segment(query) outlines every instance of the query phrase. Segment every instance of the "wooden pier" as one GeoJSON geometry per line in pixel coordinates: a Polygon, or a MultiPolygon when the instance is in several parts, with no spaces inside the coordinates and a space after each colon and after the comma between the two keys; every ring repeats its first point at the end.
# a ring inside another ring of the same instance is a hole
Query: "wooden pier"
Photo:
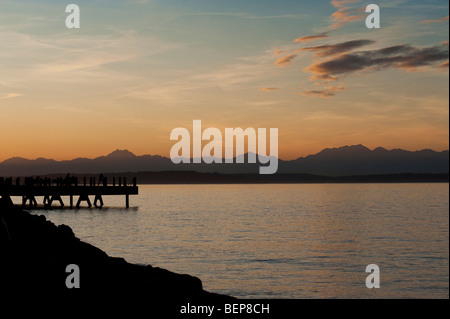
{"type": "Polygon", "coordinates": [[[108,184],[107,178],[101,177],[97,184],[95,177],[90,177],[89,182],[85,176],[80,185],[78,177],[68,177],[52,180],[45,178],[43,179],[30,177],[25,179],[23,184],[21,184],[21,179],[17,178],[14,185],[12,178],[5,178],[0,177],[0,196],[9,198],[14,196],[18,196],[22,197],[22,206],[27,207],[34,208],[38,205],[36,197],[43,197],[43,205],[50,208],[54,202],[58,202],[61,208],[65,206],[65,204],[61,197],[69,197],[69,207],[74,208],[74,197],[78,197],[75,207],[79,208],[82,202],[86,202],[88,207],[92,207],[92,203],[89,196],[94,197],[93,205],[97,208],[101,208],[104,204],[103,200],[103,196],[125,196],[125,206],[129,209],[129,195],[138,195],[138,188],[136,178],[133,178],[132,184],[127,184],[126,178],[112,178],[112,184],[108,184]]]}

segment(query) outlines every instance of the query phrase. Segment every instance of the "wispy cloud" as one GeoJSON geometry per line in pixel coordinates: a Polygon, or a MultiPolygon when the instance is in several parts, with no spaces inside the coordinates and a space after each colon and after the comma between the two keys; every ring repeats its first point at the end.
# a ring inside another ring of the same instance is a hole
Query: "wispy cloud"
{"type": "Polygon", "coordinates": [[[360,0],[335,0],[331,1],[331,3],[334,7],[338,8],[346,6],[346,5],[356,3],[362,1],[360,0]]]}
{"type": "Polygon", "coordinates": [[[337,76],[344,74],[349,74],[362,71],[377,71],[388,68],[404,69],[410,71],[416,70],[417,68],[434,65],[448,59],[449,53],[448,44],[442,44],[431,47],[420,48],[407,45],[398,45],[376,50],[372,50],[343,54],[325,61],[316,63],[305,69],[313,74],[313,79],[337,80],[337,76]]]}
{"type": "Polygon", "coordinates": [[[338,10],[332,14],[331,17],[333,19],[334,23],[329,26],[328,29],[335,30],[341,28],[347,24],[354,21],[359,21],[364,19],[364,12],[363,8],[359,7],[356,8],[348,5],[354,4],[359,2],[362,0],[335,0],[330,3],[338,10]]]}
{"type": "Polygon", "coordinates": [[[343,86],[330,86],[322,90],[314,90],[304,91],[300,93],[305,96],[309,96],[327,98],[334,96],[337,92],[345,90],[348,90],[348,88],[343,86]]]}
{"type": "Polygon", "coordinates": [[[2,96],[1,95],[1,99],[9,99],[18,97],[23,96],[23,94],[13,93],[10,93],[6,94],[2,96]]]}
{"type": "Polygon", "coordinates": [[[241,12],[198,12],[194,13],[190,12],[192,13],[183,13],[183,15],[196,16],[215,16],[234,17],[238,18],[254,20],[261,19],[287,19],[285,18],[293,19],[297,19],[302,17],[302,15],[298,14],[292,14],[270,15],[260,15],[241,12]]]}
{"type": "Polygon", "coordinates": [[[328,45],[323,45],[303,48],[297,49],[298,52],[305,51],[311,51],[315,52],[315,55],[320,57],[324,56],[328,56],[340,54],[351,51],[351,50],[374,43],[376,41],[368,40],[352,40],[354,41],[349,41],[341,43],[328,45]]]}
{"type": "Polygon", "coordinates": [[[260,91],[265,92],[272,92],[280,89],[281,88],[271,87],[265,87],[267,88],[263,88],[259,89],[260,91]]]}
{"type": "Polygon", "coordinates": [[[449,21],[449,16],[447,16],[439,19],[435,19],[425,20],[421,21],[421,23],[429,24],[432,23],[440,23],[444,22],[449,21]]]}
{"type": "Polygon", "coordinates": [[[328,37],[328,35],[326,34],[320,34],[318,35],[311,35],[300,37],[294,40],[294,42],[300,43],[311,42],[323,39],[328,37]]]}
{"type": "Polygon", "coordinates": [[[447,59],[447,61],[442,63],[442,64],[439,65],[440,68],[444,69],[448,69],[449,67],[449,62],[447,59]]]}
{"type": "MultiPolygon", "coordinates": [[[[175,105],[179,103],[186,104],[191,96],[190,92],[197,91],[195,94],[198,98],[199,90],[215,89],[220,88],[221,90],[242,89],[248,83],[260,79],[273,71],[272,61],[273,57],[272,50],[268,50],[264,55],[242,58],[239,63],[228,64],[210,72],[198,74],[190,75],[163,83],[158,83],[152,86],[144,85],[132,89],[125,93],[120,95],[119,98],[128,97],[153,101],[159,104],[168,105],[175,105]]],[[[279,89],[274,87],[272,88],[264,88],[266,93],[267,91],[279,89]]],[[[250,85],[253,89],[255,85],[250,85]]]]}
{"type": "Polygon", "coordinates": [[[102,114],[103,112],[98,111],[91,109],[79,108],[71,107],[51,106],[45,106],[47,107],[43,107],[43,109],[55,111],[59,111],[75,113],[98,114],[102,114]]]}
{"type": "Polygon", "coordinates": [[[277,59],[274,63],[274,65],[281,67],[285,67],[290,64],[292,60],[297,56],[293,54],[289,54],[291,55],[284,56],[277,59]]]}
{"type": "MultiPolygon", "coordinates": [[[[114,72],[112,68],[107,68],[110,64],[119,62],[124,63],[133,63],[139,59],[180,47],[180,45],[166,42],[156,38],[146,37],[138,34],[133,31],[114,31],[110,34],[86,36],[80,35],[74,35],[67,37],[63,34],[50,36],[34,35],[20,32],[0,31],[0,40],[3,44],[0,53],[0,59],[6,64],[2,69],[2,77],[9,82],[21,82],[35,80],[55,81],[59,82],[63,80],[72,82],[76,80],[85,82],[88,74],[90,79],[99,78],[110,80],[114,72]]],[[[116,77],[123,76],[116,72],[116,77]]]]}
{"type": "Polygon", "coordinates": [[[276,99],[278,100],[273,100],[255,101],[249,102],[248,105],[255,106],[271,106],[281,104],[288,102],[287,100],[282,100],[276,99]]]}
{"type": "Polygon", "coordinates": [[[301,92],[302,95],[307,96],[313,96],[325,98],[328,98],[334,95],[334,93],[331,93],[325,90],[309,90],[311,91],[307,91],[301,92]]]}

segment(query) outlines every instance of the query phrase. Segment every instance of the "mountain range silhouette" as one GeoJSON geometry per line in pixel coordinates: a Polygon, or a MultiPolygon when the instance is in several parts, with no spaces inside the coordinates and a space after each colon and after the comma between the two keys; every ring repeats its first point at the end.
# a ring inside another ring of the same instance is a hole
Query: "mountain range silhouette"
{"type": "MultiPolygon", "coordinates": [[[[414,173],[422,174],[449,173],[449,150],[439,152],[429,149],[417,151],[410,151],[399,149],[388,150],[381,147],[372,150],[362,145],[353,145],[336,148],[327,148],[315,154],[289,161],[279,160],[278,173],[287,174],[309,174],[331,176],[414,173]]],[[[84,158],[78,158],[71,160],[58,161],[51,159],[39,158],[32,160],[19,157],[10,158],[0,163],[0,176],[22,176],[69,173],[74,174],[96,174],[100,172],[108,173],[121,172],[132,172],[183,171],[212,172],[230,174],[249,174],[258,173],[261,163],[227,164],[173,164],[169,158],[157,155],[146,155],[138,156],[127,150],[116,150],[110,154],[92,159],[84,158]]],[[[248,154],[243,155],[246,159],[248,154]]]]}

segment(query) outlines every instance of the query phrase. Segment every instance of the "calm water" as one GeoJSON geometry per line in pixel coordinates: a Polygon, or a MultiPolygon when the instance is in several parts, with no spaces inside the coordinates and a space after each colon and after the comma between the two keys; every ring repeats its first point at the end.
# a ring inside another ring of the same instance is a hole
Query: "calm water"
{"type": "Polygon", "coordinates": [[[105,197],[105,203],[108,207],[101,210],[94,209],[35,211],[57,224],[68,224],[78,237],[106,251],[109,255],[123,257],[129,262],[147,264],[197,276],[203,281],[205,290],[247,298],[449,298],[449,184],[299,184],[295,185],[152,185],[140,187],[140,195],[131,197],[131,210],[124,209],[124,197],[105,197]],[[368,264],[378,264],[381,272],[381,289],[367,289],[365,285],[365,269],[368,264]]]}

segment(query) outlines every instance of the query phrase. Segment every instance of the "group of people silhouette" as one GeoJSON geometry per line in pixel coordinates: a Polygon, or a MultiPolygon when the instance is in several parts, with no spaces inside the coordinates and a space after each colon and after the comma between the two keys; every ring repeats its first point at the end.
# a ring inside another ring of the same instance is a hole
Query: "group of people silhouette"
{"type": "MultiPolygon", "coordinates": [[[[68,174],[64,177],[60,177],[53,179],[48,177],[42,178],[38,176],[36,177],[25,177],[22,185],[20,176],[16,178],[15,185],[20,186],[18,185],[30,186],[35,187],[35,186],[39,187],[56,186],[78,186],[78,177],[72,176],[68,174]]],[[[11,177],[5,178],[0,176],[0,186],[13,186],[13,178],[11,177]]],[[[100,174],[97,186],[105,185],[106,179],[103,174],[100,174]]],[[[95,178],[91,177],[90,185],[95,187],[95,178]]]]}
{"type": "MultiPolygon", "coordinates": [[[[0,177],[0,186],[11,186],[15,185],[19,186],[38,187],[45,187],[54,186],[63,187],[80,186],[79,182],[78,177],[68,174],[64,177],[58,177],[53,179],[48,177],[42,178],[38,176],[34,177],[24,177],[26,178],[17,177],[13,185],[13,177],[3,178],[5,177],[0,177]]],[[[89,177],[89,184],[86,177],[83,177],[82,186],[108,186],[108,179],[102,172],[98,177],[98,182],[96,177],[89,177]]],[[[126,177],[118,177],[118,184],[116,184],[116,179],[114,176],[112,179],[112,186],[128,186],[126,177]]],[[[134,177],[132,186],[137,186],[136,177],[134,177]]]]}

